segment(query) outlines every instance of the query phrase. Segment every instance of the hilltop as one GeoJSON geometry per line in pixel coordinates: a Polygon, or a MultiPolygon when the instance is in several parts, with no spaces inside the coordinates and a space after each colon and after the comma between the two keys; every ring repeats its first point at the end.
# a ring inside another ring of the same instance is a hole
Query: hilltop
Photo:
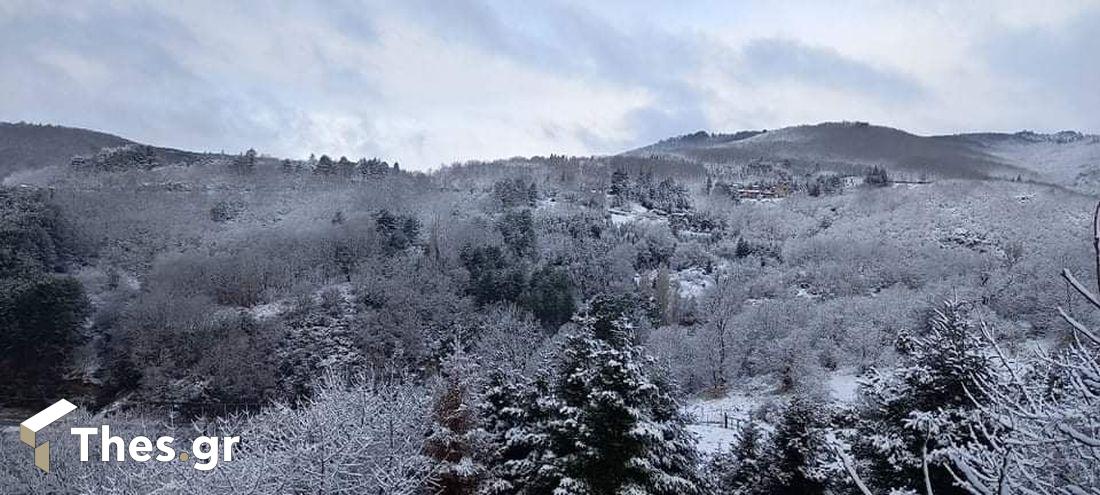
{"type": "Polygon", "coordinates": [[[21,123],[0,123],[0,180],[18,171],[67,164],[73,156],[91,154],[106,148],[124,146],[134,144],[132,141],[110,134],[84,129],[52,125],[44,125],[21,123]]]}

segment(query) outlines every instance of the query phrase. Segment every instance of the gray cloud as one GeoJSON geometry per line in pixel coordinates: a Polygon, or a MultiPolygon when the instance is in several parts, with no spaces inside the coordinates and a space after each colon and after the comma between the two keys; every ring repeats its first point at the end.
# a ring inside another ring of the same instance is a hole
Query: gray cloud
{"type": "MultiPolygon", "coordinates": [[[[701,65],[701,38],[696,35],[667,32],[647,23],[633,29],[623,29],[594,13],[576,6],[550,3],[525,5],[522,11],[506,15],[477,0],[450,2],[408,2],[406,13],[426,22],[449,40],[471,44],[549,73],[594,79],[624,87],[641,87],[650,91],[655,101],[647,108],[632,112],[628,119],[635,128],[636,136],[632,144],[645,142],[705,127],[706,122],[701,109],[707,98],[692,86],[685,76],[701,65]]],[[[624,143],[606,143],[577,128],[574,133],[597,149],[604,150],[624,143]]]]}
{"type": "Polygon", "coordinates": [[[873,96],[883,101],[903,103],[909,102],[921,96],[923,91],[920,84],[910,77],[851,59],[834,50],[807,45],[797,41],[782,39],[759,39],[747,43],[741,54],[740,77],[759,84],[777,80],[795,81],[802,84],[844,90],[873,96]]]}
{"type": "Polygon", "coordinates": [[[1062,126],[1081,126],[1093,129],[1100,128],[1100,90],[1100,38],[1097,34],[1097,28],[1100,24],[1100,7],[1096,7],[1055,26],[1010,29],[999,33],[982,44],[983,60],[996,76],[1005,81],[1002,97],[1028,107],[1047,107],[1046,111],[1037,109],[1033,111],[1037,122],[1033,125],[1062,126]]]}
{"type": "Polygon", "coordinates": [[[8,48],[0,52],[0,66],[5,69],[0,85],[9,96],[0,107],[0,112],[34,120],[54,121],[110,130],[131,137],[198,148],[223,147],[241,139],[264,140],[273,138],[272,130],[255,125],[254,119],[280,110],[275,100],[257,92],[244,97],[234,90],[237,81],[213,81],[181,64],[177,54],[196,49],[200,43],[187,26],[154,10],[141,7],[121,8],[103,3],[92,14],[81,11],[32,13],[0,19],[0,44],[8,48]]]}
{"type": "Polygon", "coordinates": [[[97,128],[141,141],[186,148],[237,151],[250,147],[277,154],[303,157],[312,152],[354,156],[377,154],[423,168],[456,159],[542,153],[607,153],[640,145],[675,134],[730,125],[758,128],[868,115],[900,126],[941,133],[970,128],[977,122],[1019,127],[1074,126],[1097,129],[1100,73],[1094,58],[1100,47],[1089,31],[1100,22],[1097,8],[1057,25],[1008,28],[992,20],[980,27],[954,26],[953,57],[928,57],[945,30],[912,28],[912,46],[892,45],[894,52],[874,49],[889,30],[883,18],[937,19],[944,14],[907,3],[879,5],[873,23],[847,25],[860,36],[803,33],[807,20],[836,13],[815,3],[782,13],[765,3],[712,4],[683,9],[659,3],[586,6],[570,0],[534,3],[480,0],[386,2],[349,0],[291,3],[193,1],[176,5],[118,1],[109,1],[0,4],[0,120],[31,120],[97,128]],[[769,22],[777,16],[796,16],[802,27],[783,32],[769,22]]]}

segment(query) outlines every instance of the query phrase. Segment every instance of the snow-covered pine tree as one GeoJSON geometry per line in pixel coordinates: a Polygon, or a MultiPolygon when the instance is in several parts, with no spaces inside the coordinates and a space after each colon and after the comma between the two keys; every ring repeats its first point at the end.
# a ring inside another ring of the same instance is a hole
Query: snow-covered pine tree
{"type": "Polygon", "coordinates": [[[894,488],[927,491],[943,494],[966,493],[956,485],[947,468],[949,447],[973,440],[969,426],[976,426],[976,409],[971,397],[975,384],[989,379],[992,373],[988,350],[968,314],[967,305],[953,299],[934,311],[926,334],[919,336],[901,335],[897,342],[899,361],[895,369],[887,373],[874,373],[860,388],[866,402],[860,420],[860,434],[853,451],[868,463],[870,482],[882,491],[894,488]]]}
{"type": "Polygon", "coordinates": [[[353,376],[364,369],[365,363],[349,327],[348,310],[341,296],[337,294],[329,298],[330,302],[318,305],[308,300],[302,302],[287,315],[287,329],[277,351],[280,378],[285,389],[293,397],[310,395],[317,377],[327,374],[343,376],[353,376]]]}
{"type": "Polygon", "coordinates": [[[668,493],[678,493],[683,494],[702,493],[704,485],[697,471],[699,463],[698,452],[696,447],[697,439],[686,427],[690,420],[683,412],[680,404],[675,398],[677,386],[666,369],[658,368],[652,358],[645,356],[646,366],[654,388],[651,398],[651,410],[649,438],[650,446],[646,449],[641,467],[650,471],[650,484],[646,487],[649,493],[663,494],[668,493]]]}
{"type": "Polygon", "coordinates": [[[640,174],[635,181],[631,191],[632,199],[636,199],[643,206],[647,208],[655,208],[651,198],[654,194],[655,187],[653,174],[649,171],[645,171],[640,174]]]}
{"type": "Polygon", "coordinates": [[[660,325],[669,325],[673,323],[676,306],[676,294],[667,265],[662,265],[657,271],[654,281],[654,295],[656,303],[660,313],[660,325]]]}
{"type": "Polygon", "coordinates": [[[768,449],[763,456],[764,472],[758,486],[764,491],[755,493],[812,495],[825,493],[828,480],[836,475],[829,470],[824,428],[828,425],[827,405],[818,400],[806,395],[799,394],[794,397],[784,410],[768,449]]]}
{"type": "Polygon", "coordinates": [[[527,205],[530,207],[536,207],[539,195],[538,193],[538,189],[535,182],[533,180],[527,188],[527,205]]]}
{"type": "Polygon", "coordinates": [[[346,156],[341,156],[335,165],[334,169],[335,173],[344,177],[349,177],[353,175],[355,170],[355,163],[350,161],[346,156]]]}
{"type": "Polygon", "coordinates": [[[532,255],[537,248],[534,218],[530,209],[512,210],[505,212],[498,221],[497,227],[503,238],[504,243],[516,257],[520,258],[532,255]]]}
{"type": "Polygon", "coordinates": [[[612,174],[608,193],[617,196],[624,196],[628,194],[630,189],[629,176],[626,172],[621,169],[616,169],[612,174]]]}
{"type": "Polygon", "coordinates": [[[883,187],[890,184],[890,178],[885,168],[876,165],[867,171],[865,173],[863,180],[864,184],[876,187],[883,187]]]}
{"type": "Polygon", "coordinates": [[[763,477],[765,465],[762,456],[765,448],[762,430],[751,419],[740,428],[737,444],[732,445],[728,451],[717,454],[711,461],[708,468],[711,478],[711,488],[713,492],[723,494],[737,494],[742,495],[763,494],[765,489],[763,477]]]}
{"type": "Polygon", "coordinates": [[[484,431],[477,428],[478,414],[476,377],[478,367],[459,345],[454,345],[450,354],[442,363],[441,382],[437,389],[432,411],[432,421],[429,433],[424,445],[424,454],[434,462],[433,472],[429,482],[431,493],[439,495],[458,495],[473,494],[485,472],[485,468],[478,462],[485,447],[484,431]]]}
{"type": "Polygon", "coordinates": [[[681,185],[671,178],[667,178],[658,184],[654,191],[652,199],[653,203],[659,208],[669,213],[672,213],[691,209],[691,204],[690,197],[687,190],[681,185]]]}
{"type": "Polygon", "coordinates": [[[322,155],[316,162],[313,167],[313,172],[319,175],[326,176],[333,175],[336,171],[335,165],[331,158],[327,155],[322,155]]]}
{"type": "Polygon", "coordinates": [[[251,148],[244,153],[234,158],[231,164],[234,171],[239,174],[245,175],[254,173],[257,159],[257,152],[251,148]]]}
{"type": "Polygon", "coordinates": [[[490,371],[486,377],[479,407],[479,416],[487,444],[484,454],[484,461],[488,470],[477,493],[488,495],[519,494],[526,488],[531,493],[539,462],[535,455],[546,450],[546,436],[541,420],[545,418],[546,413],[538,408],[536,390],[545,388],[532,383],[517,381],[515,370],[502,367],[490,371]]]}
{"type": "Polygon", "coordinates": [[[542,425],[548,437],[547,451],[534,455],[550,465],[538,467],[540,486],[547,486],[555,495],[616,493],[689,494],[701,493],[701,484],[696,471],[697,460],[693,437],[686,431],[686,419],[680,412],[665,380],[651,376],[653,363],[634,342],[633,326],[623,311],[609,311],[598,306],[576,320],[578,328],[562,344],[549,390],[551,395],[540,399],[538,408],[549,412],[549,419],[542,425]]]}

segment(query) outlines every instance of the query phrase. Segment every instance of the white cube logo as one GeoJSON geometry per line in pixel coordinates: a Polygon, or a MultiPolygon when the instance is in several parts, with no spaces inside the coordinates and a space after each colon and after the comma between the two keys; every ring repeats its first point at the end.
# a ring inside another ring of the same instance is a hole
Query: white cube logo
{"type": "Polygon", "coordinates": [[[49,473],[50,465],[49,442],[45,442],[41,445],[36,445],[36,434],[47,426],[76,409],[75,405],[65,399],[61,399],[20,424],[20,439],[26,444],[34,449],[34,460],[36,467],[49,473]]]}

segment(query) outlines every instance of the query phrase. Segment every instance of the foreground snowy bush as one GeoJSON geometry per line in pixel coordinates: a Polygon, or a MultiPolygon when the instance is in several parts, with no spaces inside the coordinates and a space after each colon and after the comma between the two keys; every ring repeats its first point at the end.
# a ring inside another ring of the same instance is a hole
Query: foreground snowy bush
{"type": "Polygon", "coordinates": [[[152,493],[371,493],[408,494],[423,489],[430,474],[428,460],[421,455],[430,397],[424,388],[394,379],[361,379],[350,385],[331,377],[322,381],[313,399],[296,407],[277,403],[250,417],[239,417],[175,428],[134,415],[93,416],[81,411],[50,427],[66,437],[69,427],[108,424],[113,435],[129,438],[139,435],[150,436],[171,435],[179,440],[200,434],[241,436],[241,443],[230,462],[223,462],[211,471],[197,471],[189,462],[80,462],[76,441],[58,441],[52,453],[52,473],[40,473],[29,460],[30,451],[20,442],[4,442],[0,447],[0,488],[23,487],[24,493],[88,493],[111,494],[152,493]]]}

